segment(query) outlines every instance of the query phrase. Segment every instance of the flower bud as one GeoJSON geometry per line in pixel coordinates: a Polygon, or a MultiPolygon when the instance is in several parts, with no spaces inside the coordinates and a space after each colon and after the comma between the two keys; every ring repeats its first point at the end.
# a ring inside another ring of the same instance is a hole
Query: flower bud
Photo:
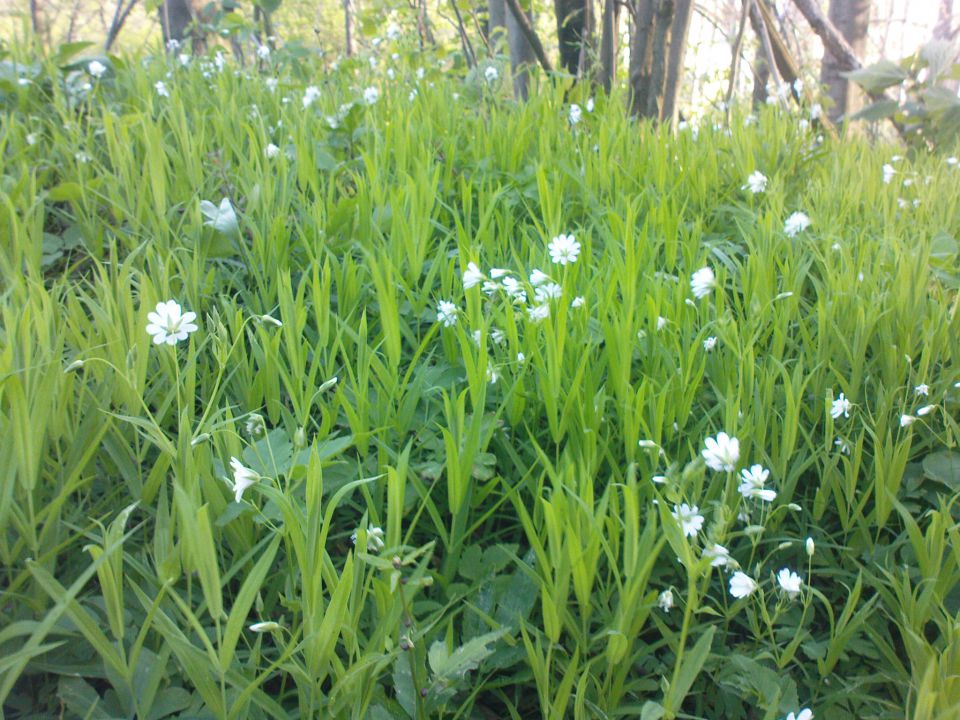
{"type": "Polygon", "coordinates": [[[295,432],[293,440],[294,447],[297,449],[303,449],[306,445],[306,435],[304,427],[300,426],[295,432]]]}
{"type": "Polygon", "coordinates": [[[809,557],[813,558],[815,551],[815,545],[814,541],[812,537],[808,537],[806,540],[806,551],[809,557]]]}
{"type": "Polygon", "coordinates": [[[255,623],[249,626],[249,630],[256,633],[260,633],[271,632],[279,630],[281,627],[278,623],[271,621],[261,622],[255,623]]]}

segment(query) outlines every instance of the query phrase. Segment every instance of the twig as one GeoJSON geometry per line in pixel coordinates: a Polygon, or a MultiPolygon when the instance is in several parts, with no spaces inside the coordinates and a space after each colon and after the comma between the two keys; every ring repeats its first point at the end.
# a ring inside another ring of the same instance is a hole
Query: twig
{"type": "Polygon", "coordinates": [[[553,69],[540,40],[526,15],[519,5],[518,0],[504,0],[516,19],[517,23],[534,52],[534,53],[545,72],[552,73],[553,69]]]}

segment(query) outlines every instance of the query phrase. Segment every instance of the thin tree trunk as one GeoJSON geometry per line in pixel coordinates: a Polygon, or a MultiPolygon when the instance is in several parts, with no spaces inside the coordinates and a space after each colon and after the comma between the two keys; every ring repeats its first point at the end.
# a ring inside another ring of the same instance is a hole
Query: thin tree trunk
{"type": "Polygon", "coordinates": [[[506,7],[505,0],[488,0],[488,34],[491,50],[494,55],[501,54],[506,44],[506,7]]]}
{"type": "Polygon", "coordinates": [[[941,0],[938,9],[938,15],[937,22],[934,28],[933,35],[934,39],[943,40],[952,40],[956,33],[951,30],[953,15],[953,0],[941,0]]]}
{"type": "Polygon", "coordinates": [[[536,55],[524,29],[524,24],[532,30],[531,15],[519,6],[515,8],[511,3],[511,12],[506,14],[506,24],[512,75],[514,97],[525,100],[528,96],[530,66],[536,65],[536,55]]]}
{"type": "Polygon", "coordinates": [[[449,0],[453,9],[457,24],[458,33],[468,68],[473,68],[477,65],[476,55],[469,38],[464,21],[456,0],[449,0]]]}
{"type": "MultiPolygon", "coordinates": [[[[767,88],[771,75],[770,71],[771,67],[775,68],[772,51],[768,53],[769,37],[766,33],[766,29],[754,3],[750,9],[750,24],[759,41],[755,52],[753,66],[753,80],[752,103],[755,108],[762,106],[765,102],[768,93],[767,88]]],[[[756,2],[763,2],[766,0],[756,0],[756,2]]]]}
{"type": "MultiPolygon", "coordinates": [[[[862,57],[865,50],[869,23],[871,0],[830,0],[829,9],[829,19],[849,44],[854,54],[862,57]]],[[[829,111],[830,118],[835,122],[842,117],[848,117],[857,111],[862,105],[862,93],[849,81],[841,75],[842,69],[841,64],[829,49],[825,49],[821,68],[820,81],[827,86],[827,92],[833,102],[833,106],[829,111]]]]}
{"type": "Polygon", "coordinates": [[[663,111],[663,104],[666,75],[667,55],[673,18],[673,0],[660,0],[656,15],[656,24],[652,47],[650,82],[650,91],[647,96],[646,111],[646,116],[660,121],[664,120],[663,111]]]}
{"type": "Polygon", "coordinates": [[[584,0],[583,11],[583,28],[581,34],[577,71],[577,78],[588,78],[593,76],[596,57],[596,23],[593,0],[584,0]]]}
{"type": "Polygon", "coordinates": [[[636,11],[636,28],[632,39],[630,84],[631,92],[630,100],[631,114],[663,121],[663,106],[666,76],[667,54],[669,47],[674,11],[674,0],[637,0],[636,11]]]}
{"type": "Polygon", "coordinates": [[[616,0],[604,0],[601,23],[600,60],[600,83],[605,92],[609,93],[615,81],[617,60],[617,47],[619,23],[619,6],[616,0]]]}
{"type": "Polygon", "coordinates": [[[173,40],[180,42],[187,38],[187,31],[194,19],[194,10],[189,0],[165,0],[160,7],[159,12],[163,39],[165,44],[173,40]]]}
{"type": "Polygon", "coordinates": [[[750,10],[752,4],[751,0],[741,0],[742,4],[740,19],[738,25],[738,31],[732,49],[732,55],[728,81],[728,88],[725,97],[726,116],[729,122],[730,112],[730,107],[735,89],[737,76],[739,71],[740,59],[744,34],[750,10]]]}
{"type": "Polygon", "coordinates": [[[344,15],[345,49],[345,53],[347,57],[353,56],[355,51],[354,44],[354,15],[353,0],[342,0],[344,15]]]}
{"type": "Polygon", "coordinates": [[[560,66],[563,70],[572,75],[577,75],[581,54],[581,46],[584,34],[585,16],[585,0],[554,0],[554,8],[556,16],[560,66]]]}
{"type": "Polygon", "coordinates": [[[29,9],[32,29],[35,37],[38,42],[42,42],[42,30],[43,28],[40,15],[40,10],[38,0],[29,0],[29,9]]]}
{"type": "Polygon", "coordinates": [[[118,36],[131,12],[139,0],[130,0],[126,6],[123,6],[123,0],[117,0],[117,6],[105,41],[104,52],[109,52],[113,44],[118,36]]]}
{"type": "Polygon", "coordinates": [[[631,35],[630,62],[630,110],[632,115],[641,115],[641,106],[645,106],[649,83],[648,54],[654,23],[654,12],[656,0],[637,0],[633,17],[633,31],[631,35]]]}
{"type": "Polygon", "coordinates": [[[531,24],[526,14],[520,6],[518,0],[505,0],[506,5],[509,10],[508,18],[512,15],[517,24],[518,28],[526,38],[542,68],[548,73],[552,73],[553,69],[552,65],[535,30],[531,24]]]}
{"type": "Polygon", "coordinates": [[[676,124],[679,114],[678,96],[683,83],[683,75],[689,30],[694,8],[694,0],[677,0],[671,33],[671,37],[664,96],[663,113],[663,120],[672,126],[676,124]]]}

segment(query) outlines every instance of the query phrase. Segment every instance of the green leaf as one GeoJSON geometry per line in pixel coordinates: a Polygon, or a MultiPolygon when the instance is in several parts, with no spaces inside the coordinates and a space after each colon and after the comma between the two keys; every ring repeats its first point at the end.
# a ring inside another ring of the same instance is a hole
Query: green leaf
{"type": "Polygon", "coordinates": [[[925,457],[922,462],[923,471],[929,478],[942,483],[953,489],[960,488],[960,453],[953,451],[946,450],[933,453],[925,457]]]}
{"type": "Polygon", "coordinates": [[[889,118],[895,115],[899,110],[899,104],[893,100],[881,100],[868,105],[850,117],[851,120],[877,121],[889,118]]]}
{"type": "Polygon", "coordinates": [[[428,656],[430,666],[437,677],[450,680],[461,679],[470,671],[476,669],[481,661],[487,657],[493,652],[493,648],[487,646],[504,636],[505,630],[499,630],[476,637],[449,653],[445,641],[439,640],[431,645],[428,656]]]}
{"type": "Polygon", "coordinates": [[[62,701],[66,708],[82,717],[91,720],[110,720],[111,716],[102,706],[102,699],[95,689],[82,678],[61,677],[57,687],[57,695],[62,701]]]}
{"type": "Polygon", "coordinates": [[[666,710],[662,705],[653,701],[648,701],[643,704],[640,716],[640,720],[659,720],[664,717],[666,710]]]}
{"type": "Polygon", "coordinates": [[[675,683],[670,686],[665,698],[665,705],[670,708],[679,709],[701,670],[710,652],[714,635],[716,630],[716,626],[710,626],[698,640],[694,647],[683,656],[682,665],[675,683]]]}
{"type": "Polygon", "coordinates": [[[889,87],[902,83],[910,76],[902,67],[891,61],[884,59],[872,65],[854,71],[846,72],[841,74],[854,82],[869,93],[878,93],[889,87]]]}
{"type": "MultiPolygon", "coordinates": [[[[58,46],[51,59],[55,65],[60,66],[64,65],[72,58],[84,50],[94,45],[94,42],[84,41],[72,42],[64,43],[58,46]]],[[[97,58],[88,58],[91,60],[97,58]]]]}

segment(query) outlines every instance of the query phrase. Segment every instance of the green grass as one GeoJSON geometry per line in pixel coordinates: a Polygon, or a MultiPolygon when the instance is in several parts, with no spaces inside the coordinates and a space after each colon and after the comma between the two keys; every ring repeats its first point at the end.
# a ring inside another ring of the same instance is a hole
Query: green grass
{"type": "Polygon", "coordinates": [[[0,312],[0,697],[5,717],[780,718],[810,707],[818,718],[957,719],[960,705],[960,526],[958,247],[960,170],[933,155],[900,159],[890,185],[881,180],[895,150],[853,140],[816,142],[817,129],[769,107],[751,125],[735,110],[731,123],[671,134],[625,118],[623,97],[602,98],[571,127],[566,102],[586,103],[586,89],[540,85],[527,105],[508,99],[508,81],[453,71],[402,43],[384,46],[376,74],[363,57],[331,69],[281,50],[258,68],[216,70],[210,59],[110,58],[108,71],[85,92],[86,61],[18,59],[32,82],[22,87],[0,67],[0,268],[3,290],[0,312]],[[723,430],[740,440],[736,470],[763,465],[774,502],[741,497],[738,473],[710,470],[701,455],[705,440],[723,430]],[[170,298],[197,315],[198,330],[174,346],[152,344],[146,314],[170,298]],[[468,263],[509,270],[528,302],[463,286],[468,263]],[[759,587],[743,600],[728,591],[734,567],[712,567],[703,550],[718,543],[759,587]],[[544,320],[531,320],[534,268],[560,286],[544,320]],[[563,232],[582,244],[575,263],[552,264],[547,244],[563,232]],[[670,514],[679,503],[699,506],[704,526],[689,538],[670,514]],[[231,457],[260,477],[234,502],[231,457]],[[713,292],[694,300],[690,275],[707,265],[717,274],[713,292]],[[783,224],[795,210],[810,215],[811,227],[789,238],[783,224]],[[795,598],[778,588],[782,567],[803,579],[795,598]],[[770,178],[765,193],[742,188],[755,169],[770,178]],[[455,324],[437,322],[440,301],[456,305],[455,324]],[[841,393],[851,402],[849,417],[829,413],[841,393]],[[321,91],[309,109],[301,101],[309,83],[321,91]],[[362,102],[369,85],[381,89],[376,104],[362,102]]]}

